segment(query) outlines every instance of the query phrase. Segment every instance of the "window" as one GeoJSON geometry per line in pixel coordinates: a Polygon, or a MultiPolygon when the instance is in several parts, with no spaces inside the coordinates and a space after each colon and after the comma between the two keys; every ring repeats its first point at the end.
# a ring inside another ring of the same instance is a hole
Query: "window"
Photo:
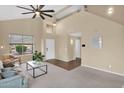
{"type": "Polygon", "coordinates": [[[25,35],[15,34],[10,34],[9,37],[10,43],[9,41],[10,48],[10,52],[13,54],[17,55],[28,54],[32,54],[33,52],[33,36],[29,35],[25,35]]]}
{"type": "Polygon", "coordinates": [[[98,48],[98,49],[102,48],[102,37],[100,33],[98,32],[96,33],[95,33],[91,39],[91,46],[94,48],[98,48]]]}

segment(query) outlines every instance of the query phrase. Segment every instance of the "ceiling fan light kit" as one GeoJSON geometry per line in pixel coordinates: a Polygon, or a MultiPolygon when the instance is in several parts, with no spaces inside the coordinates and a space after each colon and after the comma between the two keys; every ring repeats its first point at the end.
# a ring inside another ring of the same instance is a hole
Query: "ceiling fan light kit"
{"type": "Polygon", "coordinates": [[[36,11],[35,13],[36,15],[40,15],[40,12],[36,11]]]}
{"type": "Polygon", "coordinates": [[[31,9],[25,7],[19,6],[16,7],[23,9],[30,11],[29,12],[21,13],[24,14],[32,14],[33,13],[34,14],[32,18],[33,18],[33,19],[37,17],[35,16],[40,16],[44,21],[45,17],[43,16],[54,17],[51,15],[46,13],[50,12],[48,13],[56,12],[53,10],[42,10],[42,8],[46,5],[36,5],[36,9],[35,6],[31,5],[30,4],[31,9]]]}

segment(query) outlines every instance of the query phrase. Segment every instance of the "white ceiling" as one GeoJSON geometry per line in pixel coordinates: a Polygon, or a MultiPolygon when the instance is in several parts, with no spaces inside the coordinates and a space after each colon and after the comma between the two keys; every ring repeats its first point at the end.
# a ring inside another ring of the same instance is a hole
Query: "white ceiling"
{"type": "Polygon", "coordinates": [[[89,10],[87,11],[96,15],[101,16],[105,18],[116,22],[124,25],[124,5],[89,5],[87,10],[89,10]],[[110,16],[107,12],[107,11],[111,6],[113,8],[113,12],[110,16]]]}
{"type": "MultiPolygon", "coordinates": [[[[99,16],[101,16],[110,20],[112,20],[119,23],[124,25],[124,6],[122,5],[120,5],[112,6],[114,10],[114,13],[111,15],[107,15],[107,12],[106,12],[109,6],[110,5],[88,5],[87,12],[89,12],[95,14],[99,16]]],[[[32,18],[33,14],[22,15],[21,13],[26,12],[28,12],[28,10],[22,9],[15,6],[17,5],[0,5],[0,20],[10,20],[15,19],[28,18],[32,18]]],[[[79,10],[84,10],[83,5],[47,5],[42,9],[44,10],[51,9],[55,10],[55,13],[49,13],[51,14],[58,20],[65,18],[65,17],[70,15],[75,12],[79,10]]],[[[23,7],[31,8],[30,6],[26,5],[23,6],[22,4],[23,7]]]]}
{"type": "MultiPolygon", "coordinates": [[[[17,5],[0,5],[0,20],[9,20],[13,19],[28,18],[32,18],[33,14],[22,15],[21,13],[26,12],[28,12],[28,10],[22,9],[15,6],[17,5]]],[[[73,12],[77,11],[80,7],[81,6],[74,6],[60,5],[46,5],[43,9],[43,10],[47,9],[51,9],[55,10],[55,13],[48,13],[50,14],[54,14],[52,15],[56,14],[55,15],[57,19],[61,19],[63,17],[68,15],[73,12]]],[[[23,7],[32,8],[30,6],[24,5],[26,6],[22,5],[23,7]]]]}

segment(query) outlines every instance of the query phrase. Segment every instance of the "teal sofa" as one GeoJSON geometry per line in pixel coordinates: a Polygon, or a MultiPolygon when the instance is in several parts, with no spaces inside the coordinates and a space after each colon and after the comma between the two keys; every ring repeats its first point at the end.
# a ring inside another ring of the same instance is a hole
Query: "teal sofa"
{"type": "Polygon", "coordinates": [[[15,75],[15,76],[9,78],[3,79],[0,80],[0,88],[27,88],[28,87],[28,83],[27,79],[23,76],[19,75],[15,75]]]}

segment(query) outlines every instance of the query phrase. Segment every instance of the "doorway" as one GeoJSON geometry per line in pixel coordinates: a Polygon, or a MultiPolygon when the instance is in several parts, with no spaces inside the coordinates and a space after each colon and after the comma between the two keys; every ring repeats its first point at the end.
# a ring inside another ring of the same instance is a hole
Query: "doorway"
{"type": "Polygon", "coordinates": [[[46,39],[45,43],[45,47],[46,51],[45,49],[46,56],[46,60],[51,59],[55,59],[55,39],[46,39]]]}

